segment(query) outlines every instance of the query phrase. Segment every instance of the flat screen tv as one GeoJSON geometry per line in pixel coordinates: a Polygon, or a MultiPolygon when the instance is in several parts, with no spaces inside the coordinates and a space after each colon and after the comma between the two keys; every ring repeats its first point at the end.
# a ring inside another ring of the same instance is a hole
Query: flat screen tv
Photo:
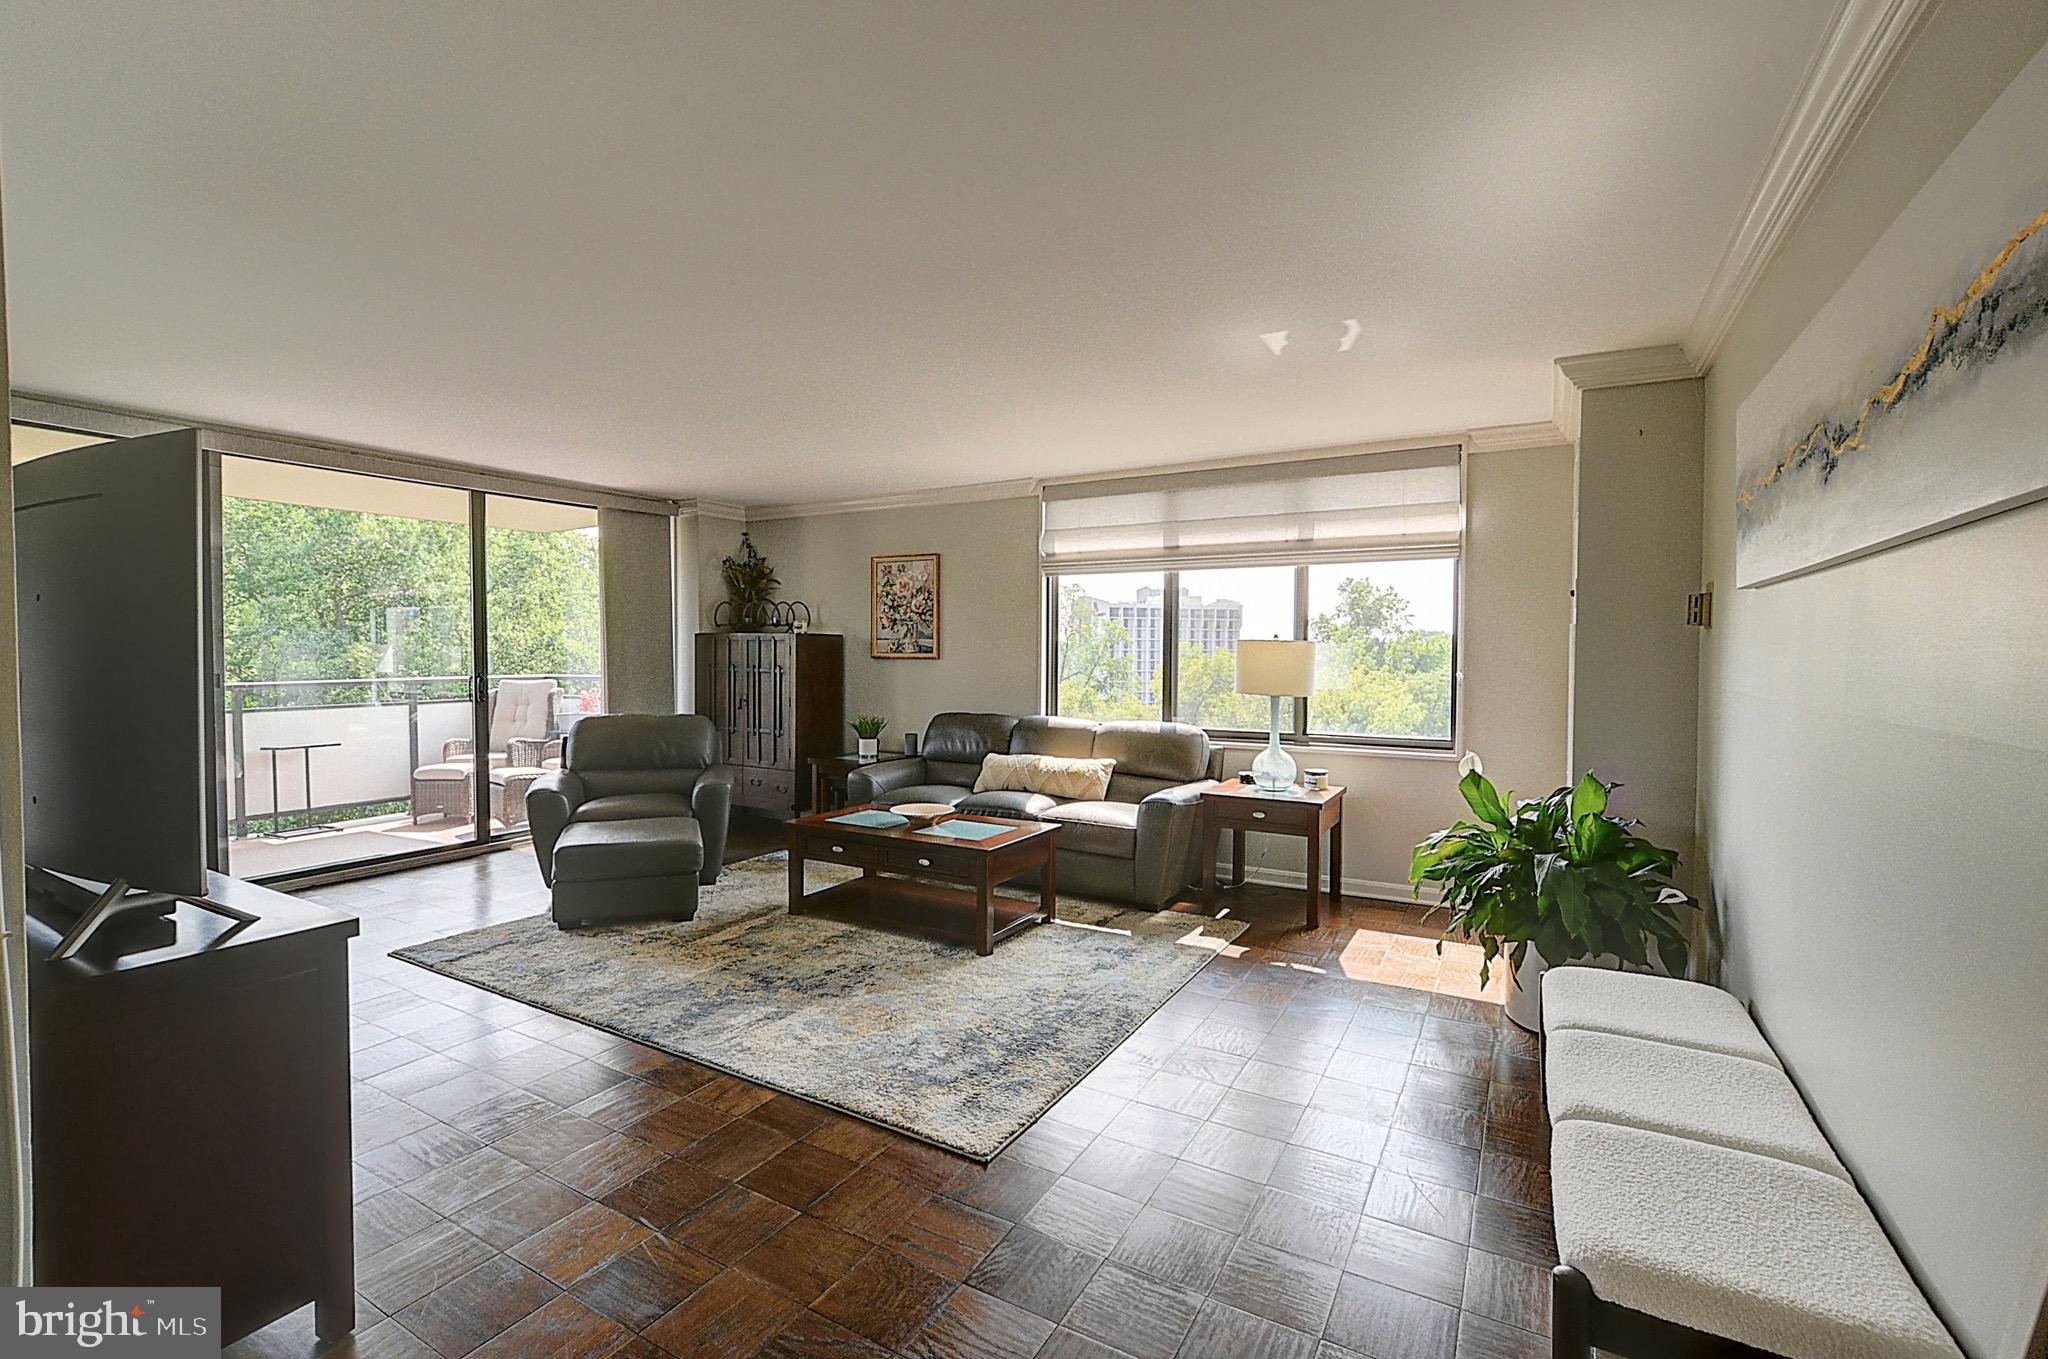
{"type": "Polygon", "coordinates": [[[185,430],[76,448],[24,463],[14,471],[17,601],[19,616],[27,860],[35,868],[102,886],[122,881],[141,891],[127,906],[166,910],[176,898],[205,895],[214,779],[207,728],[208,585],[207,472],[196,431],[185,430]]]}

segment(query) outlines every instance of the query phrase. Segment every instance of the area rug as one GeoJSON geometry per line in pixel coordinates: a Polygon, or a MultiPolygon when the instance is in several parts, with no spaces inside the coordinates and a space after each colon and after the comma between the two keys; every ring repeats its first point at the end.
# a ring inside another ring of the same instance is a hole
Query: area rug
{"type": "MultiPolygon", "coordinates": [[[[865,926],[825,915],[788,916],[786,855],[777,853],[730,866],[717,885],[702,889],[697,919],[562,930],[541,914],[398,950],[392,956],[665,1051],[848,1113],[978,1160],[989,1160],[1078,1082],[1246,927],[1241,922],[1135,909],[1061,895],[1058,923],[1033,927],[999,944],[986,959],[960,943],[865,926]]],[[[806,872],[811,890],[855,876],[854,870],[814,864],[806,872]]]]}

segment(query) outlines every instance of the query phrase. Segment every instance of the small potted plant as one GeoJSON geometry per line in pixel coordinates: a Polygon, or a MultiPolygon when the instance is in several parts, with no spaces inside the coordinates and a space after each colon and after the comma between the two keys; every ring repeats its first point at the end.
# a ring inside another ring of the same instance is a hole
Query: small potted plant
{"type": "Polygon", "coordinates": [[[1504,955],[1513,971],[1505,1009],[1510,1020],[1532,1031],[1540,1026],[1540,979],[1542,968],[1581,959],[1617,959],[1627,967],[1648,968],[1651,945],[1664,972],[1683,977],[1689,955],[1682,911],[1695,903],[1671,882],[1678,856],[1632,833],[1638,822],[1606,814],[1612,786],[1587,773],[1577,785],[1513,805],[1498,794],[1474,756],[1468,756],[1459,789],[1478,822],[1461,821],[1418,844],[1411,862],[1411,883],[1440,883],[1439,908],[1450,913],[1444,937],[1478,943],[1482,951],[1481,982],[1489,982],[1492,965],[1504,955]]]}
{"type": "Polygon", "coordinates": [[[881,716],[865,715],[854,718],[850,724],[858,739],[858,754],[863,761],[877,759],[879,752],[879,737],[887,725],[887,720],[881,716]]]}

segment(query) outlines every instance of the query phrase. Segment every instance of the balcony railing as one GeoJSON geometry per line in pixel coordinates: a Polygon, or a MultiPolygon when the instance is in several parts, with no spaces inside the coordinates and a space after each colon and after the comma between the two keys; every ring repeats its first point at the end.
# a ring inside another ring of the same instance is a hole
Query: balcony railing
{"type": "MultiPolygon", "coordinates": [[[[462,676],[422,676],[243,682],[224,685],[227,773],[227,812],[232,839],[260,834],[411,811],[413,770],[442,761],[447,742],[473,736],[469,678],[462,676]]],[[[552,679],[563,688],[562,716],[573,719],[579,713],[578,694],[599,687],[600,678],[589,673],[490,676],[493,687],[501,680],[552,679]]]]}

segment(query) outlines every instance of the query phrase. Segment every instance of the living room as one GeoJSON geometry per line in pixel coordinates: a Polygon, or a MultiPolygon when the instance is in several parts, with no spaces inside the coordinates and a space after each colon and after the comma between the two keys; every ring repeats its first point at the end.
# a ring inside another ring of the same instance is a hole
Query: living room
{"type": "Polygon", "coordinates": [[[1454,1359],[1722,1354],[2048,1359],[2045,853],[2022,819],[2044,788],[2048,334],[2048,11],[2027,0],[1748,0],[1719,6],[905,5],[150,6],[30,2],[0,14],[0,382],[10,395],[0,712],[7,1258],[19,1346],[191,1342],[244,1359],[859,1357],[1454,1359]]]}

